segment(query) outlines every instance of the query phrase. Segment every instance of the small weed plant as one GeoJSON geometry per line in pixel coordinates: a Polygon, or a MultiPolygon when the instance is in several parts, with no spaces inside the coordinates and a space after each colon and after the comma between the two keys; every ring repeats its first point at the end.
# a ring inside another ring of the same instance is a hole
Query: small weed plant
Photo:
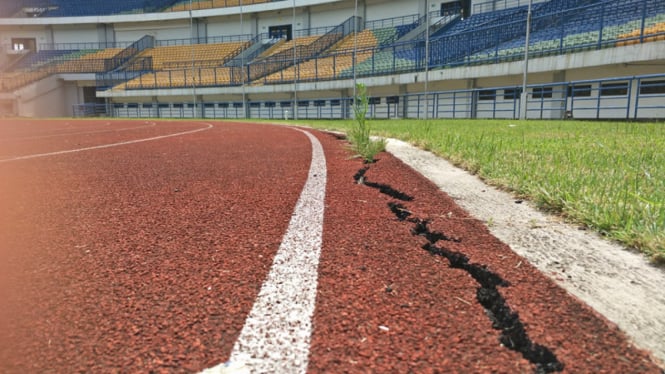
{"type": "Polygon", "coordinates": [[[355,123],[348,132],[348,136],[352,150],[356,153],[356,157],[361,157],[365,163],[373,163],[377,154],[385,150],[385,140],[372,140],[370,136],[370,126],[366,117],[368,109],[368,98],[365,84],[356,84],[356,96],[353,105],[355,119],[355,123]]]}

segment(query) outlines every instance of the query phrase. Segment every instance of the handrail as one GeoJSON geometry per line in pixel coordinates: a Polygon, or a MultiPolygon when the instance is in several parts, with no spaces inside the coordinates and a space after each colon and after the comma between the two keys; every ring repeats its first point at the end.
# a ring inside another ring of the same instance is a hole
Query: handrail
{"type": "Polygon", "coordinates": [[[365,28],[373,30],[381,28],[390,27],[402,26],[403,25],[412,24],[418,21],[418,14],[408,15],[395,17],[376,20],[366,21],[365,24],[365,28]]]}
{"type": "Polygon", "coordinates": [[[232,42],[243,41],[248,41],[252,40],[252,34],[240,34],[238,35],[223,36],[219,36],[196,38],[170,39],[162,40],[155,40],[155,46],[176,46],[181,45],[204,44],[212,44],[232,42]]]}
{"type": "Polygon", "coordinates": [[[337,42],[342,39],[353,31],[353,22],[361,23],[362,17],[352,16],[307,46],[298,45],[291,49],[283,51],[256,62],[250,63],[247,68],[247,73],[250,80],[254,80],[293,65],[299,61],[310,58],[317,55],[337,42]]]}

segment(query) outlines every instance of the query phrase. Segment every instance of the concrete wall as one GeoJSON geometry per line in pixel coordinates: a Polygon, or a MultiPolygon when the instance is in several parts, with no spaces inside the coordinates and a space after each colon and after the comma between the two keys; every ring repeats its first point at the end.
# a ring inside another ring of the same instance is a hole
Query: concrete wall
{"type": "Polygon", "coordinates": [[[6,45],[10,46],[12,38],[33,38],[36,40],[37,48],[46,43],[50,43],[52,39],[52,35],[49,29],[45,27],[23,26],[13,28],[5,27],[0,28],[0,45],[6,45]]]}
{"type": "Polygon", "coordinates": [[[376,20],[411,15],[420,13],[420,1],[402,1],[396,0],[388,1],[368,0],[366,3],[366,20],[376,20]]]}
{"type": "Polygon", "coordinates": [[[114,28],[116,41],[123,42],[132,42],[137,40],[146,35],[154,36],[156,40],[187,39],[191,37],[189,21],[174,21],[172,22],[156,22],[136,24],[135,23],[127,24],[117,24],[114,28]]]}
{"type": "Polygon", "coordinates": [[[96,25],[83,25],[79,26],[58,26],[53,28],[53,43],[96,43],[100,42],[99,34],[96,25]]]}
{"type": "Polygon", "coordinates": [[[71,110],[67,111],[67,96],[63,88],[63,82],[58,79],[54,76],[52,76],[32,84],[24,88],[17,92],[18,106],[17,115],[25,117],[59,117],[71,115],[71,110]]]}

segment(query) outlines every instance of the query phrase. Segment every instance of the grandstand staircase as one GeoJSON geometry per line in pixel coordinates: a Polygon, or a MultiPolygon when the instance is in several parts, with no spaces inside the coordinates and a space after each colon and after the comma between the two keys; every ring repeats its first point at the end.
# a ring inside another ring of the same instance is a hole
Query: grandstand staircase
{"type": "MultiPolygon", "coordinates": [[[[451,25],[460,20],[462,14],[454,14],[449,16],[437,17],[430,17],[429,21],[430,25],[429,35],[432,35],[438,31],[449,25],[451,25]]],[[[416,39],[421,39],[425,37],[427,27],[426,22],[426,17],[424,16],[417,20],[418,26],[397,40],[397,43],[406,42],[416,39]]]]}
{"type": "Polygon", "coordinates": [[[268,34],[264,33],[258,35],[251,40],[249,46],[243,50],[237,55],[225,63],[224,66],[231,67],[239,67],[253,60],[257,57],[283,39],[281,39],[268,37],[268,34]]]}
{"type": "Polygon", "coordinates": [[[304,46],[300,45],[295,48],[296,58],[294,58],[294,50],[286,50],[257,61],[250,63],[247,70],[250,81],[256,80],[300,62],[314,58],[337,43],[345,37],[355,31],[361,31],[363,24],[362,17],[352,16],[320,37],[310,44],[304,46]]]}
{"type": "Polygon", "coordinates": [[[28,51],[24,53],[7,53],[7,51],[3,50],[0,56],[0,72],[7,71],[11,71],[17,66],[25,59],[29,56],[33,55],[37,52],[32,51],[28,51]]]}
{"type": "MultiPolygon", "coordinates": [[[[124,82],[129,78],[132,78],[144,72],[139,70],[151,70],[146,67],[142,69],[136,69],[137,62],[136,59],[141,52],[149,48],[153,48],[155,44],[155,40],[154,36],[146,35],[141,38],[117,54],[117,55],[105,62],[106,66],[104,73],[96,73],[96,84],[97,90],[104,90],[112,87],[117,84],[124,82]],[[133,70],[130,74],[125,70],[133,70]]],[[[142,67],[151,61],[144,59],[141,62],[142,67]]]]}

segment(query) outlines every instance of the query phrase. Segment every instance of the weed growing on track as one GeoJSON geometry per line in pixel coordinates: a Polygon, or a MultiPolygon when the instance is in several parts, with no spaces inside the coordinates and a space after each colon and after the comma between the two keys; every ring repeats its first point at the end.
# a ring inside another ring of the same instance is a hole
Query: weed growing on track
{"type": "Polygon", "coordinates": [[[367,163],[373,163],[377,154],[385,150],[385,140],[372,140],[370,137],[370,127],[366,117],[368,109],[368,98],[365,84],[357,84],[356,89],[357,93],[353,105],[355,119],[355,123],[348,131],[348,138],[351,144],[353,151],[367,163]]]}
{"type": "MultiPolygon", "coordinates": [[[[557,121],[466,120],[391,120],[373,122],[377,134],[401,139],[436,153],[481,177],[489,183],[502,187],[533,201],[542,209],[560,214],[571,221],[584,225],[624,244],[641,250],[656,262],[665,263],[665,152],[665,125],[652,123],[557,121]]],[[[352,123],[348,121],[306,121],[309,126],[350,131],[352,123]]]]}

